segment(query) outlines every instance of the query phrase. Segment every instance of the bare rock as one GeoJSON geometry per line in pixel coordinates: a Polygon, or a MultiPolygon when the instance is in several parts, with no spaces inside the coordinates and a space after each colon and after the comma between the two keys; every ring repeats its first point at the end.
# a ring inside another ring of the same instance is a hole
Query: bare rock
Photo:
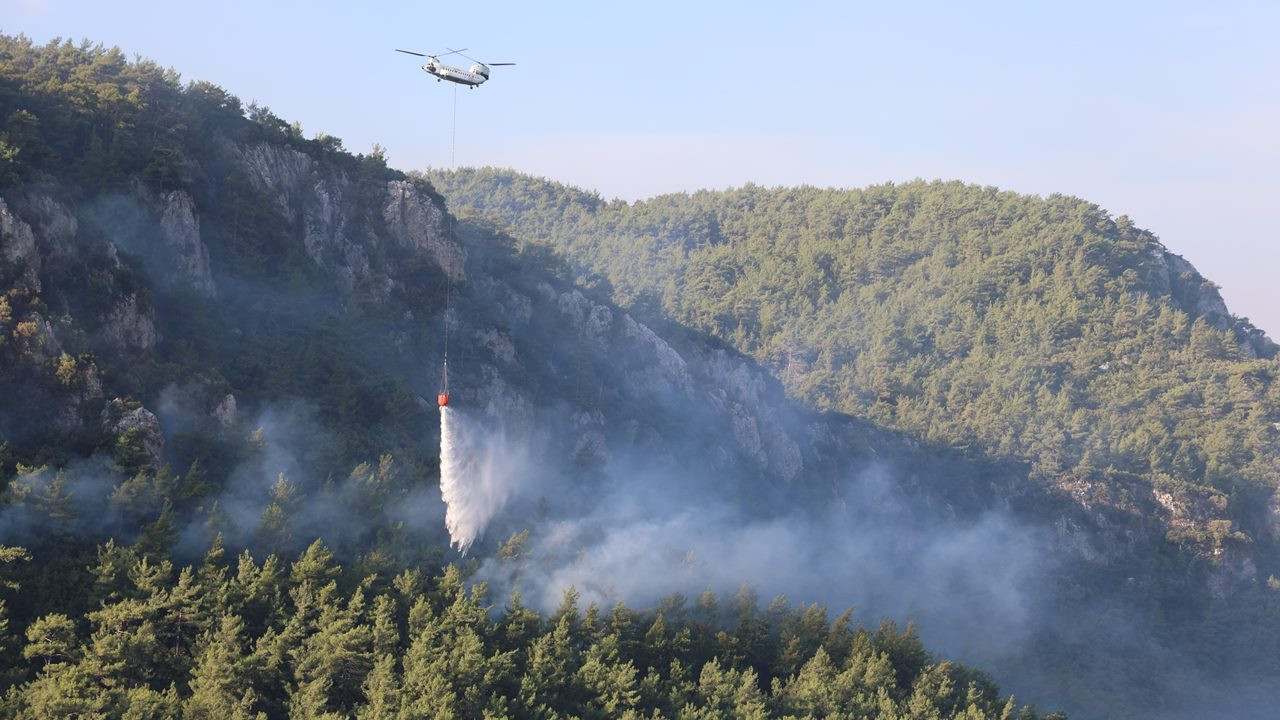
{"type": "Polygon", "coordinates": [[[91,361],[79,367],[76,375],[74,392],[62,398],[58,409],[55,414],[53,423],[55,427],[61,430],[71,430],[82,425],[82,410],[87,402],[103,397],[103,387],[96,365],[91,361]]]}
{"type": "Polygon", "coordinates": [[[193,197],[185,191],[175,190],[160,194],[152,194],[139,184],[138,188],[147,204],[158,214],[162,240],[173,270],[162,278],[167,284],[186,286],[199,295],[206,297],[216,297],[216,288],[212,277],[208,250],[201,237],[200,226],[193,197]]]}
{"type": "Polygon", "coordinates": [[[1224,495],[1211,490],[1200,488],[1189,488],[1176,491],[1158,488],[1152,488],[1153,497],[1160,509],[1164,511],[1167,525],[1172,528],[1184,530],[1207,527],[1209,523],[1219,518],[1226,510],[1229,501],[1224,495]]]}
{"type": "Polygon", "coordinates": [[[653,355],[653,362],[645,364],[645,371],[634,373],[632,380],[642,386],[648,386],[650,392],[659,393],[671,388],[686,395],[691,389],[693,385],[687,362],[676,350],[645,325],[636,321],[629,315],[622,315],[622,333],[639,346],[653,355]]]}
{"type": "Polygon", "coordinates": [[[154,347],[159,338],[155,327],[152,309],[141,304],[136,293],[132,293],[119,300],[105,319],[102,332],[105,340],[110,343],[122,348],[150,349],[154,347]]]}
{"type": "Polygon", "coordinates": [[[803,467],[803,454],[779,414],[777,401],[782,398],[772,395],[775,387],[760,368],[749,364],[747,360],[718,349],[707,357],[699,358],[697,365],[710,376],[712,386],[720,388],[723,392],[722,399],[731,415],[734,437],[743,451],[758,462],[762,468],[767,468],[788,482],[796,478],[803,467]]]}
{"type": "Polygon", "coordinates": [[[239,419],[237,403],[235,396],[229,393],[213,408],[212,415],[223,427],[232,427],[239,419]]]}
{"type": "Polygon", "coordinates": [[[508,288],[506,292],[506,301],[502,303],[502,307],[506,315],[510,318],[513,323],[527,323],[530,319],[532,315],[532,301],[527,295],[515,291],[508,288]]]}
{"type": "Polygon", "coordinates": [[[455,282],[465,279],[465,254],[462,248],[451,236],[444,210],[441,205],[410,182],[398,180],[388,182],[386,199],[383,210],[383,217],[387,228],[393,238],[401,245],[422,253],[431,258],[455,282]]]}
{"type": "Polygon", "coordinates": [[[40,268],[40,258],[36,247],[35,236],[29,224],[15,214],[0,197],[0,257],[9,262],[20,264],[23,268],[22,282],[30,289],[37,292],[40,290],[39,272],[40,268]]]}
{"type": "Polygon", "coordinates": [[[80,371],[81,397],[84,400],[101,399],[104,395],[104,390],[99,372],[95,363],[91,361],[83,366],[80,371]]]}
{"type": "Polygon", "coordinates": [[[78,222],[74,214],[70,209],[47,194],[39,193],[29,193],[21,199],[21,212],[30,222],[41,250],[48,255],[65,256],[71,255],[75,251],[74,240],[78,230],[78,222]]]}
{"type": "Polygon", "coordinates": [[[332,274],[347,293],[359,292],[367,299],[381,301],[389,297],[395,282],[374,267],[370,249],[378,240],[372,233],[353,233],[347,213],[350,182],[343,172],[326,170],[308,155],[294,149],[265,143],[247,146],[231,145],[230,150],[254,186],[271,197],[291,226],[301,228],[301,242],[308,257],[320,267],[332,274]]]}
{"type": "Polygon", "coordinates": [[[1064,516],[1060,516],[1054,520],[1052,527],[1055,548],[1076,556],[1088,562],[1095,563],[1102,563],[1108,555],[1097,547],[1098,534],[1081,526],[1075,519],[1064,516]]]}
{"type": "Polygon", "coordinates": [[[484,415],[492,422],[501,422],[510,427],[534,429],[536,414],[534,404],[525,393],[512,386],[507,382],[503,373],[496,367],[489,365],[482,365],[480,371],[482,380],[479,388],[474,391],[474,395],[469,401],[472,406],[481,408],[484,415]]]}
{"type": "Polygon", "coordinates": [[[360,280],[369,276],[370,268],[368,257],[364,249],[347,236],[346,227],[347,221],[339,206],[340,190],[327,180],[317,180],[308,186],[309,194],[304,199],[302,210],[303,228],[303,244],[307,254],[316,264],[335,274],[344,288],[349,292],[355,289],[360,280]]]}
{"type": "MultiPolygon", "coordinates": [[[[1268,503],[1266,509],[1267,530],[1273,541],[1280,540],[1280,490],[1277,490],[1268,503]]],[[[1276,430],[1280,432],[1280,423],[1276,423],[1276,430]]]]}
{"type": "Polygon", "coordinates": [[[115,398],[103,409],[101,417],[103,429],[117,436],[121,436],[130,431],[135,431],[140,437],[142,447],[151,460],[152,464],[158,467],[161,463],[164,445],[164,438],[158,418],[151,412],[139,404],[127,402],[120,398],[115,398]]]}
{"type": "Polygon", "coordinates": [[[607,335],[613,323],[613,313],[608,307],[594,302],[585,297],[580,291],[576,289],[570,292],[561,293],[556,300],[559,310],[579,333],[592,342],[603,347],[608,340],[607,335]]]}
{"type": "Polygon", "coordinates": [[[292,225],[298,221],[300,206],[293,200],[299,188],[310,186],[316,167],[315,161],[306,154],[292,148],[264,142],[248,146],[228,143],[228,151],[236,158],[252,184],[258,189],[271,195],[292,225]]]}

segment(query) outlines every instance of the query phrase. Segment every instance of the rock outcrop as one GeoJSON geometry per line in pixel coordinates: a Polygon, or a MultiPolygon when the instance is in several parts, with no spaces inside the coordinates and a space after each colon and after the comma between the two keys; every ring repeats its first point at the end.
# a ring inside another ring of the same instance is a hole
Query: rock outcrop
{"type": "Polygon", "coordinates": [[[40,288],[39,274],[40,260],[36,247],[35,237],[30,225],[12,211],[2,198],[0,198],[0,257],[10,263],[19,264],[22,269],[21,280],[28,289],[38,292],[40,288]]]}
{"type": "Polygon", "coordinates": [[[1157,290],[1172,297],[1183,310],[1194,317],[1204,318],[1213,328],[1234,332],[1243,355],[1251,358],[1275,356],[1280,351],[1280,347],[1260,330],[1241,323],[1229,311],[1216,285],[1201,275],[1192,264],[1182,257],[1157,246],[1151,252],[1156,270],[1152,278],[1157,290]]]}
{"type": "Polygon", "coordinates": [[[239,419],[239,414],[236,397],[232,394],[226,394],[212,410],[212,414],[215,420],[223,427],[232,427],[239,419]]]}
{"type": "Polygon", "coordinates": [[[139,404],[128,402],[121,398],[115,398],[108,403],[102,412],[101,419],[103,428],[108,432],[118,437],[132,435],[148,457],[153,467],[159,467],[162,463],[164,444],[164,436],[157,416],[139,404]]]}
{"type": "MultiPolygon", "coordinates": [[[[484,331],[475,336],[494,364],[486,374],[484,405],[509,424],[512,417],[524,418],[529,424],[525,431],[536,434],[539,421],[528,396],[520,389],[506,384],[499,369],[523,355],[511,339],[538,333],[530,324],[548,323],[561,329],[553,352],[559,364],[578,374],[589,357],[609,358],[616,374],[606,392],[635,407],[665,407],[664,414],[686,416],[679,422],[710,425],[705,431],[733,440],[717,449],[710,462],[724,471],[737,470],[785,484],[797,479],[805,465],[805,456],[816,457],[822,440],[788,406],[780,385],[752,360],[727,350],[703,348],[694,343],[674,346],[648,326],[614,307],[592,300],[577,288],[558,288],[547,282],[537,283],[532,297],[491,277],[485,281],[484,292],[506,327],[484,331]]],[[[649,428],[643,420],[633,421],[629,430],[619,431],[620,418],[601,410],[599,399],[607,388],[581,388],[570,419],[582,434],[568,453],[580,461],[601,462],[627,452],[628,448],[610,446],[611,441],[643,446],[652,440],[649,452],[664,453],[661,425],[672,422],[670,418],[653,418],[649,428]]],[[[527,358],[527,362],[547,362],[545,356],[527,358]]]]}
{"type": "Polygon", "coordinates": [[[442,268],[455,283],[465,279],[464,269],[465,255],[461,247],[452,237],[447,217],[441,204],[426,196],[424,192],[409,181],[400,180],[387,182],[387,195],[382,214],[388,231],[393,239],[399,244],[424,254],[442,268]]]}
{"type": "Polygon", "coordinates": [[[344,172],[326,167],[312,157],[293,148],[267,143],[240,145],[228,142],[225,147],[255,187],[270,196],[291,227],[301,228],[301,241],[307,256],[321,268],[333,274],[343,289],[380,301],[387,298],[396,285],[394,268],[386,266],[385,248],[381,247],[381,235],[389,237],[398,247],[433,261],[456,283],[464,279],[465,254],[455,238],[442,204],[413,182],[406,180],[387,181],[385,198],[379,207],[369,209],[370,217],[352,217],[359,212],[356,186],[344,172]]]}
{"type": "Polygon", "coordinates": [[[169,287],[184,287],[203,297],[216,297],[216,288],[212,274],[208,249],[202,239],[195,201],[189,193],[179,190],[156,192],[141,183],[134,183],[134,189],[146,207],[157,217],[161,240],[163,244],[160,261],[165,266],[158,279],[169,287]]]}
{"type": "Polygon", "coordinates": [[[132,293],[118,299],[104,319],[102,327],[102,336],[106,342],[121,349],[135,349],[146,350],[154,347],[160,337],[155,326],[153,309],[140,301],[137,293],[132,293]]]}

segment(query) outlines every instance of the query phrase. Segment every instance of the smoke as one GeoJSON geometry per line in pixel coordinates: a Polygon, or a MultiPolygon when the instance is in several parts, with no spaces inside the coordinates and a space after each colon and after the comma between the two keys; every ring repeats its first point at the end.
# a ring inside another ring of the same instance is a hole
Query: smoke
{"type": "Polygon", "coordinates": [[[504,506],[516,487],[520,467],[529,465],[515,444],[506,442],[503,432],[487,433],[482,431],[477,420],[452,407],[440,407],[441,425],[440,492],[446,506],[445,523],[453,546],[464,554],[483,533],[489,522],[504,506]]]}
{"type": "Polygon", "coordinates": [[[163,492],[154,476],[123,477],[113,466],[113,460],[103,455],[74,461],[58,469],[46,467],[22,469],[5,490],[0,508],[0,544],[33,545],[54,537],[113,537],[131,543],[140,533],[142,524],[155,520],[164,508],[163,492]]]}
{"type": "Polygon", "coordinates": [[[572,586],[586,602],[651,607],[673,592],[695,597],[708,589],[725,596],[746,585],[768,597],[784,595],[798,603],[820,603],[837,609],[856,607],[861,616],[917,620],[932,646],[965,659],[988,660],[1015,650],[1031,634],[1038,587],[1046,570],[1046,543],[1039,533],[1002,512],[990,512],[963,520],[920,516],[896,484],[893,468],[881,463],[852,472],[825,508],[800,501],[765,515],[747,509],[739,497],[742,487],[731,478],[656,477],[629,467],[612,467],[611,493],[597,497],[541,498],[554,509],[549,517],[524,524],[530,535],[523,546],[486,559],[476,576],[501,592],[517,591],[535,607],[552,611],[572,586]],[[998,633],[975,632],[976,628],[1000,628],[998,633]],[[574,515],[574,508],[590,504],[590,509],[574,515]]]}

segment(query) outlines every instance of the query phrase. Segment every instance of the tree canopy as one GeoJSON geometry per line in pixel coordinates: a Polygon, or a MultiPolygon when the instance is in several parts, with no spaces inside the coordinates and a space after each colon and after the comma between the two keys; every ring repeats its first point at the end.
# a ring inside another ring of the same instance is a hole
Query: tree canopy
{"type": "Polygon", "coordinates": [[[1044,198],[955,182],[909,182],[852,190],[748,187],[662,196],[629,204],[517,173],[489,168],[434,172],[429,176],[460,216],[498,225],[523,242],[545,244],[563,253],[625,308],[709,332],[774,369],[792,394],[815,408],[850,413],[936,441],[1030,463],[1035,477],[1060,487],[1090,484],[1115,488],[1118,479],[1131,478],[1172,498],[1167,509],[1173,539],[1208,547],[1240,530],[1254,541],[1271,542],[1273,531],[1253,510],[1280,496],[1280,366],[1275,345],[1246,320],[1229,315],[1214,285],[1161,245],[1155,235],[1080,199],[1055,194],[1044,198]],[[1194,517],[1173,507],[1185,500],[1219,510],[1194,517]]]}

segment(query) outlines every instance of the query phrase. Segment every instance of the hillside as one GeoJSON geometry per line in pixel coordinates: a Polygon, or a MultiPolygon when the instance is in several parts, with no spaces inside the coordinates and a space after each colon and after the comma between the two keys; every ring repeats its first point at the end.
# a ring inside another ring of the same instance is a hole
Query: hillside
{"type": "MultiPolygon", "coordinates": [[[[848,190],[746,188],[668,196],[627,204],[538,178],[490,168],[430,173],[429,178],[463,220],[496,226],[525,243],[545,246],[568,257],[585,281],[649,323],[670,322],[704,331],[771,367],[793,396],[812,408],[846,412],[968,454],[1025,465],[1027,481],[1012,494],[1046,492],[1064,502],[1025,508],[1053,531],[1056,549],[1093,566],[1072,603],[1119,593],[1144,606],[1158,627],[1178,626],[1203,649],[1215,633],[1249,632],[1235,622],[1274,611],[1280,560],[1280,366],[1276,344],[1246,321],[1230,314],[1213,284],[1125,217],[1115,218],[1088,202],[1061,196],[1039,198],[958,183],[922,182],[848,190]]],[[[1218,657],[1228,666],[1272,641],[1254,638],[1218,657]]],[[[1107,626],[1096,614],[1085,612],[1084,627],[1107,626]]],[[[1110,643],[1091,634],[1085,655],[1110,643]]],[[[1131,633],[1128,621],[1101,633],[1131,633]]]]}
{"type": "MultiPolygon", "coordinates": [[[[858,708],[885,718],[916,712],[1003,718],[1020,711],[984,674],[926,651],[913,630],[828,617],[827,610],[866,600],[861,617],[905,616],[900,589],[855,593],[819,579],[845,557],[819,553],[777,578],[735,564],[727,546],[772,537],[776,552],[793,554],[858,516],[858,498],[874,491],[884,509],[932,520],[888,556],[862,561],[868,573],[898,559],[905,582],[935,570],[945,531],[967,532],[983,547],[1019,527],[979,522],[1009,471],[863,423],[790,406],[777,383],[747,358],[694,331],[653,331],[595,293],[576,287],[558,258],[480,227],[457,227],[428,183],[387,168],[379,153],[353,156],[333,137],[305,138],[300,129],[207,83],[181,84],[173,72],[101,47],[0,37],[0,360],[0,552],[5,582],[1,652],[5,716],[187,717],[462,717],[773,716],[858,708]],[[485,536],[465,564],[449,549],[438,486],[439,414],[433,401],[448,335],[455,411],[475,426],[486,477],[508,485],[485,536]],[[800,519],[834,503],[847,508],[802,534],[800,519]],[[622,588],[639,561],[650,563],[648,582],[622,588]],[[945,488],[924,481],[957,469],[964,482],[945,488]],[[636,544],[656,523],[668,547],[636,544]],[[744,582],[778,597],[763,609],[744,582]],[[697,532],[686,526],[688,507],[704,507],[697,532]],[[781,545],[777,530],[798,529],[781,545]],[[792,609],[783,590],[806,604],[792,609]]],[[[1000,595],[1021,591],[1023,552],[1018,573],[988,578],[973,551],[944,578],[967,593],[963,604],[923,595],[909,617],[934,617],[942,639],[948,616],[1002,624],[1000,595]]],[[[893,525],[843,533],[843,542],[877,543],[893,525]]],[[[973,656],[970,632],[951,633],[950,650],[973,656]]]]}
{"type": "Polygon", "coordinates": [[[429,176],[457,214],[495,223],[523,241],[544,243],[571,258],[583,273],[595,274],[617,302],[649,319],[660,317],[705,331],[774,369],[791,394],[813,408],[851,413],[926,439],[1031,464],[1033,478],[1090,504],[1105,504],[1162,519],[1171,540],[1206,557],[1235,564],[1218,592],[1279,574],[1275,543],[1280,537],[1280,348],[1258,329],[1230,314],[1213,284],[1126,217],[1113,218],[1094,204],[1062,196],[1039,198],[957,183],[921,182],[848,190],[758,188],[667,196],[633,204],[610,202],[572,188],[500,170],[463,170],[429,176]]]}
{"type": "MultiPolygon", "coordinates": [[[[839,353],[861,336],[823,324],[851,291],[830,254],[831,281],[790,298],[791,282],[812,280],[767,233],[749,235],[779,254],[776,268],[743,252],[727,212],[689,213],[679,198],[629,207],[516,176],[485,172],[426,178],[388,168],[378,150],[359,156],[222,90],[101,47],[0,38],[0,398],[0,541],[5,549],[4,712],[21,718],[78,713],[163,717],[237,705],[239,716],[422,716],[431,710],[468,717],[806,716],[858,711],[878,717],[1020,717],[1000,690],[1084,717],[1248,715],[1274,693],[1280,654],[1280,595],[1264,580],[1275,564],[1265,507],[1276,482],[1253,435],[1238,436],[1245,449],[1162,480],[1149,465],[1078,460],[1050,442],[1030,443],[1065,401],[1106,397],[1029,318],[1039,295],[988,282],[971,325],[969,386],[952,379],[951,333],[924,333],[907,304],[876,288],[863,309],[896,344],[879,367],[839,353]],[[477,484],[495,492],[486,533],[463,559],[449,548],[438,484],[439,412],[434,402],[447,337],[454,412],[473,429],[477,484]],[[925,394],[960,417],[914,426],[925,401],[907,393],[832,390],[850,366],[919,384],[951,382],[972,396],[925,394]],[[1055,360],[1060,384],[1043,390],[1042,356],[1004,343],[1023,326],[1055,360]],[[493,203],[488,220],[459,201],[463,178],[493,203]],[[446,211],[440,190],[460,205],[461,221],[446,211]],[[920,623],[903,633],[880,618],[920,623]],[[982,323],[1007,316],[1008,332],[982,323]]],[[[1171,426],[1187,421],[1186,454],[1275,413],[1274,348],[1211,301],[1217,296],[1188,267],[1168,282],[1173,332],[1126,330],[1183,354],[1168,361],[1206,410],[1194,413],[1169,400],[1171,426]],[[1202,374],[1228,382],[1232,410],[1202,374]]],[[[1073,433],[1118,458],[1099,416],[1125,428],[1156,411],[1089,400],[1073,433]]],[[[804,240],[791,215],[764,205],[735,216],[804,240]]],[[[1045,201],[998,194],[1007,223],[1033,222],[1045,201]]],[[[1124,383],[1148,358],[1099,344],[1124,383]]],[[[895,249],[883,245],[856,256],[894,278],[895,249]]],[[[1105,310],[1111,280],[1081,260],[1105,310]]],[[[918,192],[987,193],[969,187],[919,185],[918,192]]],[[[1129,261],[1143,254],[1103,244],[1097,252],[1129,261]]],[[[744,190],[770,198],[813,192],[744,190]]],[[[921,301],[942,317],[949,304],[921,301]]]]}

